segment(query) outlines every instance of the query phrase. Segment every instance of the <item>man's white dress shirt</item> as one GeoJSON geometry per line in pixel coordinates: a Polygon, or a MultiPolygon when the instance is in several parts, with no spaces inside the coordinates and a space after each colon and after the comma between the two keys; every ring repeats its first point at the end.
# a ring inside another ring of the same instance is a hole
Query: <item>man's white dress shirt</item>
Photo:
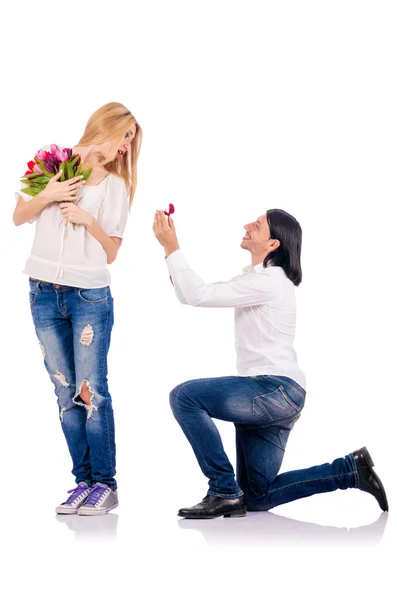
{"type": "Polygon", "coordinates": [[[264,268],[262,264],[246,267],[241,274],[228,281],[206,284],[190,267],[181,251],[177,250],[168,256],[166,261],[179,302],[193,306],[226,308],[233,307],[235,312],[235,345],[237,353],[237,370],[239,376],[275,375],[289,377],[305,389],[306,382],[304,374],[298,366],[296,354],[293,346],[296,320],[296,308],[294,284],[290,281],[281,267],[271,266],[264,268]]]}

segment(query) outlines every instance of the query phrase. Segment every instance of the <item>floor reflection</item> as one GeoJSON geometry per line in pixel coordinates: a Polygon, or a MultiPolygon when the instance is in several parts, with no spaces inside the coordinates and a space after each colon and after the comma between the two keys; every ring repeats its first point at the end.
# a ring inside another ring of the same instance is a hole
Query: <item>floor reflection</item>
{"type": "Polygon", "coordinates": [[[368,525],[348,529],[343,527],[326,526],[295,520],[268,512],[250,513],[244,518],[219,518],[207,520],[199,520],[179,519],[178,524],[181,529],[198,531],[209,545],[232,545],[236,543],[240,545],[265,545],[290,544],[303,545],[307,544],[342,545],[378,545],[382,538],[387,523],[388,513],[382,513],[376,521],[368,525]]]}
{"type": "Polygon", "coordinates": [[[56,520],[60,523],[64,523],[67,527],[69,529],[75,532],[75,541],[97,541],[101,540],[108,541],[116,541],[117,535],[118,515],[113,513],[102,516],[90,516],[68,515],[56,515],[56,520]]]}

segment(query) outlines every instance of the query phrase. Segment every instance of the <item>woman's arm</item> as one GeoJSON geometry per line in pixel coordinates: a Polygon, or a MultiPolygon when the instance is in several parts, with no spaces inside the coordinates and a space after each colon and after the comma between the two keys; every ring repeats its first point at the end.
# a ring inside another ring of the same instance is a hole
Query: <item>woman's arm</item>
{"type": "Polygon", "coordinates": [[[47,206],[49,202],[45,195],[44,196],[42,191],[37,196],[33,197],[30,201],[26,201],[20,196],[18,197],[17,204],[14,211],[13,216],[13,221],[16,226],[21,225],[34,218],[47,206]]]}
{"type": "Polygon", "coordinates": [[[81,175],[63,182],[58,181],[62,174],[60,171],[58,174],[51,178],[45,189],[34,197],[26,201],[19,195],[16,207],[14,211],[13,218],[14,224],[18,226],[25,223],[30,220],[35,218],[47,205],[53,202],[59,202],[63,200],[77,200],[81,197],[78,193],[81,186],[83,184],[81,175]]]}
{"type": "Polygon", "coordinates": [[[86,226],[87,231],[101,244],[107,256],[107,263],[109,264],[113,263],[117,256],[119,249],[121,245],[121,238],[117,237],[111,237],[107,235],[98,222],[91,214],[92,219],[90,221],[86,226]]]}
{"type": "Polygon", "coordinates": [[[121,243],[121,238],[119,237],[108,236],[95,217],[89,212],[77,206],[72,202],[60,203],[60,211],[67,222],[78,225],[84,225],[89,233],[101,244],[107,256],[107,263],[110,264],[116,259],[121,243]]]}

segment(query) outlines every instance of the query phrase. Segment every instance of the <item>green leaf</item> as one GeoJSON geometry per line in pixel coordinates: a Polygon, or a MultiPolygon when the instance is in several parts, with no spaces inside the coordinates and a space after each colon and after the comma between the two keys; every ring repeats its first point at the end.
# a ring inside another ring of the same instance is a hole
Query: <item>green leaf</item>
{"type": "Polygon", "coordinates": [[[32,196],[36,196],[41,190],[34,188],[30,186],[22,189],[20,191],[28,195],[32,196]]]}
{"type": "Polygon", "coordinates": [[[32,180],[34,183],[38,183],[43,184],[41,183],[47,184],[51,178],[44,174],[42,175],[40,175],[33,180],[32,180]]]}
{"type": "Polygon", "coordinates": [[[47,176],[48,178],[52,178],[54,175],[54,173],[51,173],[46,170],[44,166],[44,165],[39,168],[42,170],[43,174],[47,176]]]}
{"type": "Polygon", "coordinates": [[[30,182],[35,180],[39,175],[35,173],[33,174],[33,173],[28,175],[24,175],[23,178],[25,178],[30,182]]]}
{"type": "Polygon", "coordinates": [[[73,168],[78,160],[79,156],[80,155],[77,155],[70,161],[70,164],[73,168]]]}
{"type": "Polygon", "coordinates": [[[91,168],[87,170],[82,173],[83,179],[84,180],[86,181],[88,179],[92,172],[92,168],[91,168]]]}
{"type": "Polygon", "coordinates": [[[59,170],[62,170],[62,174],[60,180],[62,182],[66,180],[67,179],[65,171],[65,162],[62,162],[59,168],[59,170]]]}
{"type": "Polygon", "coordinates": [[[68,180],[74,177],[74,172],[73,168],[67,160],[64,164],[65,166],[65,176],[66,180],[68,180]]]}

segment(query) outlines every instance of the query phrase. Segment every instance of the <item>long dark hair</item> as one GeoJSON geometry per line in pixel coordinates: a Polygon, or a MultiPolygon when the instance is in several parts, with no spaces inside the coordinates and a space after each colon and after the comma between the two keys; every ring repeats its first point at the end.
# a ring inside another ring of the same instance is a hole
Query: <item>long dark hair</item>
{"type": "Polygon", "coordinates": [[[302,240],[302,230],[300,225],[295,218],[283,210],[279,209],[272,209],[267,211],[266,215],[270,231],[271,238],[279,240],[280,246],[274,251],[267,255],[262,266],[278,266],[282,267],[288,278],[297,286],[302,282],[302,271],[300,259],[302,240]]]}

